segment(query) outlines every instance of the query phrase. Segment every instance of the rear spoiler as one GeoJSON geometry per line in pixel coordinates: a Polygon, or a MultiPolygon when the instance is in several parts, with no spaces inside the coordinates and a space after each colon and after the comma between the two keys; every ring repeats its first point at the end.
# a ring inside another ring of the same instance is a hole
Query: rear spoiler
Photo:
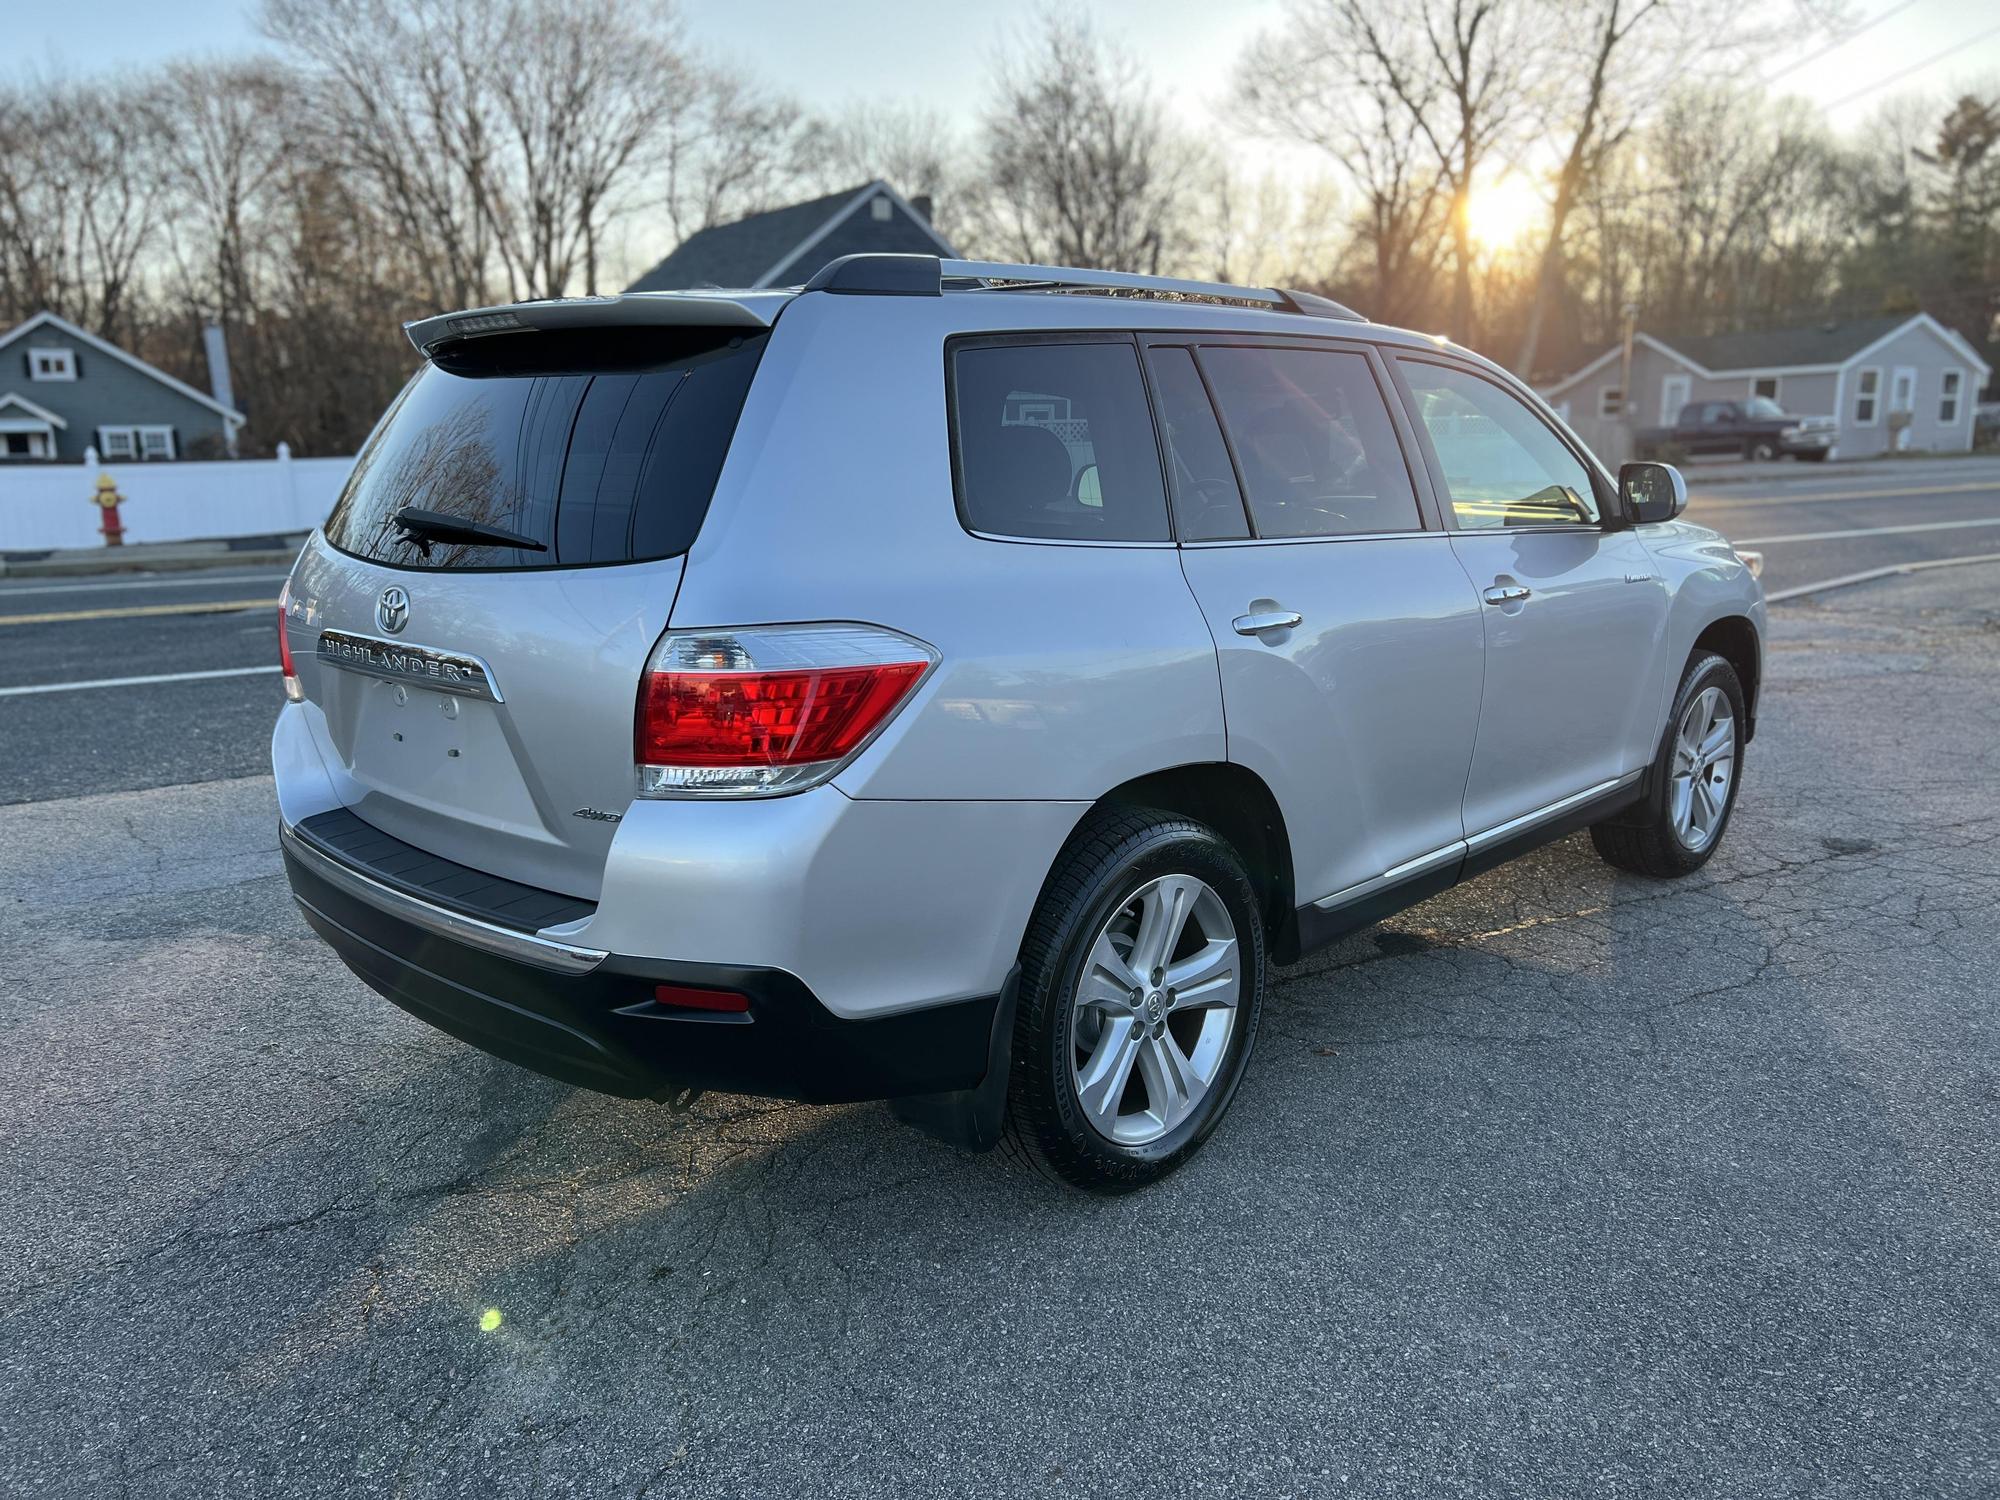
{"type": "Polygon", "coordinates": [[[698,293],[650,292],[506,304],[443,314],[406,323],[403,328],[416,350],[427,358],[442,347],[462,340],[524,332],[603,326],[734,327],[761,329],[770,327],[793,292],[698,293]]]}

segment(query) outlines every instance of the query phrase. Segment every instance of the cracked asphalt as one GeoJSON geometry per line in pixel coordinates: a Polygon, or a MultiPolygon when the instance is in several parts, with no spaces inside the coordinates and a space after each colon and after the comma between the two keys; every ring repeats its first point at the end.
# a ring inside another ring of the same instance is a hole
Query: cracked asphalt
{"type": "Polygon", "coordinates": [[[1978,1496],[2000,1493],[2000,569],[1974,566],[1777,606],[1765,712],[1732,833],[1704,873],[1671,885],[1613,872],[1576,836],[1283,971],[1232,1117],[1187,1171],[1137,1197],[1093,1201],[905,1132],[878,1106],[808,1108],[711,1095],[687,1115],[564,1089],[463,1048],[374,998],[306,934],[279,877],[270,782],[261,776],[0,806],[0,1494],[30,1496],[761,1496],[765,1495],[1978,1496]]]}

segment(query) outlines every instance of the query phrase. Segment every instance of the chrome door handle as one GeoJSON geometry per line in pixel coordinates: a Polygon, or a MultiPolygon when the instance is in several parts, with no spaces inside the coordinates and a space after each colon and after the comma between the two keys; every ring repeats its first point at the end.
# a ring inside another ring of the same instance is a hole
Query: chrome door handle
{"type": "Polygon", "coordinates": [[[1499,605],[1521,601],[1530,598],[1532,590],[1525,586],[1512,585],[1490,587],[1484,590],[1482,597],[1487,604],[1499,605]]]}
{"type": "Polygon", "coordinates": [[[1295,627],[1302,623],[1302,615],[1296,612],[1282,611],[1269,611],[1240,615],[1231,622],[1236,633],[1246,636],[1254,636],[1268,630],[1295,627]]]}

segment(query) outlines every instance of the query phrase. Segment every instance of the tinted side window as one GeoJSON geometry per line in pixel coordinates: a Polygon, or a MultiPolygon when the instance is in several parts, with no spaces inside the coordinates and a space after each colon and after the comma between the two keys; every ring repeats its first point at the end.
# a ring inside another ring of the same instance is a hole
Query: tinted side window
{"type": "Polygon", "coordinates": [[[1250,535],[1234,470],[1213,408],[1190,349],[1157,346],[1147,352],[1161,422],[1178,534],[1183,541],[1242,539],[1250,535]]]}
{"type": "Polygon", "coordinates": [[[764,341],[701,331],[680,340],[660,331],[605,331],[585,340],[524,335],[476,342],[487,347],[438,356],[407,385],[366,445],[323,530],[333,546],[368,559],[411,568],[541,568],[649,560],[685,552],[705,515],[764,341]],[[542,544],[542,549],[413,536],[395,523],[405,507],[503,527],[542,544]]]}
{"type": "Polygon", "coordinates": [[[1598,523],[1598,512],[1587,468],[1527,405],[1498,385],[1468,372],[1429,363],[1404,361],[1400,363],[1440,462],[1456,527],[1463,529],[1598,523]]]}
{"type": "Polygon", "coordinates": [[[951,362],[954,401],[956,474],[961,515],[970,530],[1015,537],[1115,541],[1160,541],[1170,536],[1155,433],[1134,346],[1125,342],[955,346],[951,362]]]}
{"type": "Polygon", "coordinates": [[[1413,487],[1385,404],[1365,356],[1345,351],[1205,346],[1199,353],[1240,465],[1257,534],[1262,537],[1303,537],[1420,530],[1421,524],[1413,487]]]}

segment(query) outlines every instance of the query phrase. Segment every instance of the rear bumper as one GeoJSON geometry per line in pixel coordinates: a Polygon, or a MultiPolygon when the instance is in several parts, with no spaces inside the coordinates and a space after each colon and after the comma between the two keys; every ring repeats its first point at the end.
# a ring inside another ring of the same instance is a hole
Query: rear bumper
{"type": "Polygon", "coordinates": [[[795,974],[779,969],[622,957],[467,917],[374,881],[282,827],[281,844],[290,886],[308,923],[364,983],[417,1018],[496,1056],[570,1084],[620,1096],[658,1099],[692,1087],[829,1103],[970,1091],[988,1075],[1005,1010],[998,994],[858,1020],[836,1017],[795,974]],[[662,1008],[652,998],[657,983],[736,991],[750,999],[747,1013],[714,1015],[662,1008]]]}

